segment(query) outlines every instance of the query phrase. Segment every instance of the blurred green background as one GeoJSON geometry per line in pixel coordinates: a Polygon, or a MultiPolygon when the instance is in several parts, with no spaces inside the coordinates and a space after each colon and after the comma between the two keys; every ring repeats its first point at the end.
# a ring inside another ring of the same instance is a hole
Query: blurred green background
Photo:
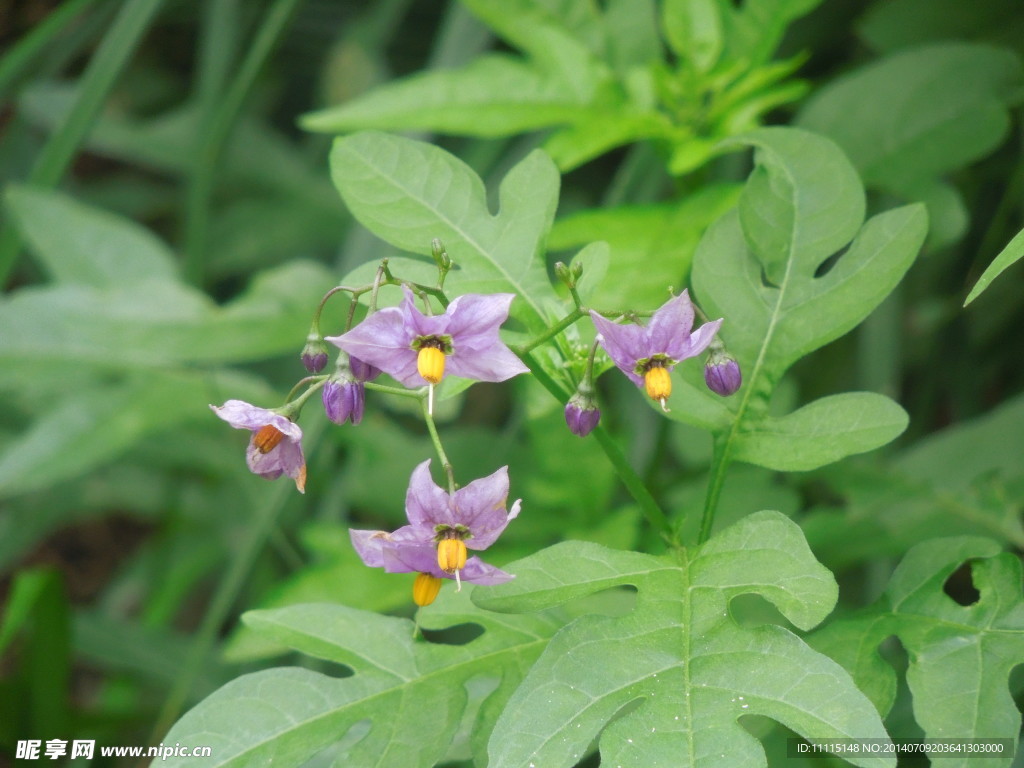
{"type": "MultiPolygon", "coordinates": [[[[714,142],[758,124],[793,124],[828,135],[848,151],[869,189],[872,211],[909,199],[927,202],[932,225],[925,251],[899,289],[860,329],[800,363],[783,382],[784,397],[796,404],[841,389],[862,388],[894,396],[911,415],[909,431],[885,451],[812,473],[784,476],[757,467],[736,466],[723,495],[720,525],[758,508],[778,509],[801,520],[814,551],[841,579],[845,597],[870,601],[898,556],[926,534],[981,533],[1024,548],[1024,428],[1021,264],[1011,268],[965,311],[962,301],[980,273],[1024,225],[1021,115],[1024,6],[1012,0],[831,0],[790,3],[774,38],[740,76],[710,63],[659,103],[668,128],[627,130],[615,121],[636,107],[633,69],[620,76],[625,100],[605,109],[608,122],[564,128],[565,117],[503,123],[470,105],[432,122],[360,99],[403,76],[462,68],[488,50],[513,55],[518,46],[460,3],[437,0],[125,0],[0,0],[0,278],[0,570],[0,751],[26,739],[94,739],[101,745],[156,743],[183,710],[231,678],[283,659],[279,650],[239,627],[246,609],[320,600],[408,614],[410,579],[364,569],[348,545],[347,528],[399,525],[407,475],[433,449],[420,421],[399,402],[370,396],[364,423],[336,429],[310,406],[303,417],[310,474],[306,495],[248,474],[242,457],[247,437],[214,418],[206,405],[236,397],[273,408],[304,373],[298,357],[321,294],[361,264],[399,255],[353,222],[330,181],[326,158],[334,130],[410,127],[465,160],[494,190],[507,169],[534,147],[546,146],[563,170],[561,204],[549,244],[549,265],[592,240],[607,240],[613,257],[598,296],[615,307],[654,308],[669,281],[681,286],[702,230],[731,204],[749,167],[741,156],[715,157],[714,142]]],[[[559,404],[531,381],[479,386],[442,404],[438,416],[451,460],[468,479],[510,464],[514,495],[529,506],[493,553],[497,565],[564,538],[583,538],[619,547],[659,548],[597,446],[568,434],[559,404]]],[[[656,416],[624,380],[601,380],[604,418],[656,498],[671,510],[700,509],[710,447],[706,434],[656,416]]],[[[343,305],[325,315],[325,334],[341,329],[343,305]]],[[[621,12],[622,2],[577,4],[621,12]]],[[[538,3],[555,15],[573,3],[538,3]]]]}

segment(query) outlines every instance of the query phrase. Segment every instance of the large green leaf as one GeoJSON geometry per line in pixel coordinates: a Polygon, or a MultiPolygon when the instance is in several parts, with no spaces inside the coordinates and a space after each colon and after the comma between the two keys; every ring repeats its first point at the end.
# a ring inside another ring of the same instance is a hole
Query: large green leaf
{"type": "Polygon", "coordinates": [[[218,363],[253,360],[300,349],[319,298],[336,282],[326,269],[309,262],[294,262],[256,275],[247,291],[222,308],[214,305],[206,295],[175,280],[153,280],[104,288],[81,284],[26,288],[0,298],[0,363],[6,365],[45,362],[85,363],[117,368],[132,366],[161,367],[187,361],[218,363]]]}
{"type": "Polygon", "coordinates": [[[927,226],[923,206],[913,205],[881,213],[864,222],[864,193],[855,172],[838,147],[822,137],[795,129],[764,128],[729,143],[754,145],[756,166],[741,196],[739,210],[725,215],[708,230],[696,252],[691,280],[698,299],[709,316],[726,318],[720,334],[744,371],[744,384],[738,394],[724,402],[683,377],[671,400],[675,417],[713,430],[722,455],[781,469],[808,469],[885,444],[902,432],[907,421],[899,406],[878,396],[851,395],[810,405],[788,417],[768,419],[768,400],[785,371],[797,360],[854,328],[884,299],[907,271],[923,241],[927,226]]]}
{"type": "Polygon", "coordinates": [[[948,43],[933,45],[891,55],[839,79],[822,89],[806,106],[797,121],[801,127],[828,135],[845,150],[867,184],[901,192],[917,181],[938,176],[961,167],[988,154],[1003,141],[1011,125],[1008,107],[1019,100],[1024,79],[1020,59],[1008,50],[974,44],[948,43]]]}
{"type": "Polygon", "coordinates": [[[850,392],[821,398],[781,418],[768,417],[745,432],[737,443],[734,458],[780,471],[796,471],[813,469],[851,454],[867,451],[887,442],[906,428],[908,421],[906,412],[890,398],[869,392],[850,392]]]}
{"type": "Polygon", "coordinates": [[[151,280],[174,279],[176,275],[174,256],[167,246],[148,230],[131,221],[85,205],[55,191],[29,187],[8,187],[5,196],[6,207],[13,215],[29,246],[53,279],[63,283],[88,285],[98,288],[131,285],[151,280]]]}
{"type": "MultiPolygon", "coordinates": [[[[547,617],[506,617],[472,608],[464,592],[460,596],[449,586],[434,605],[418,613],[421,628],[441,629],[469,623],[483,628],[482,634],[464,645],[437,644],[414,639],[413,622],[336,605],[301,605],[246,614],[245,622],[274,641],[351,669],[352,675],[340,679],[301,668],[280,668],[247,675],[229,683],[186,714],[163,739],[165,743],[209,744],[213,755],[204,765],[237,766],[276,764],[297,766],[330,746],[335,752],[335,764],[384,768],[430,768],[443,759],[467,710],[467,687],[484,679],[498,684],[488,698],[501,706],[558,625],[547,617]]],[[[494,715],[477,722],[474,729],[487,735],[494,715]]],[[[166,764],[186,766],[192,760],[170,758],[166,764]]]]}
{"type": "MultiPolygon", "coordinates": [[[[895,691],[895,672],[879,655],[878,646],[895,633],[909,653],[908,683],[913,699],[914,716],[928,738],[965,739],[1010,739],[1016,747],[1022,720],[1008,688],[1008,677],[1015,666],[1024,662],[1024,600],[1021,593],[1022,570],[1019,557],[1001,552],[998,543],[982,538],[960,537],[929,540],[911,549],[896,570],[886,590],[877,603],[854,617],[837,621],[812,636],[814,646],[837,659],[872,696],[883,714],[891,707],[895,691]],[[946,581],[963,562],[970,561],[973,581],[980,597],[970,605],[959,605],[942,590],[946,581]]],[[[941,764],[957,768],[969,766],[1010,766],[1013,750],[1002,757],[963,755],[947,755],[941,764]]]]}
{"type": "Polygon", "coordinates": [[[364,132],[336,140],[331,155],[332,176],[346,204],[357,219],[379,237],[402,250],[429,255],[432,238],[441,238],[456,266],[445,285],[455,293],[512,291],[521,297],[513,304],[512,313],[536,329],[544,325],[545,305],[555,296],[541,259],[542,245],[552,222],[558,194],[559,176],[554,164],[541,150],[532,152],[508,172],[499,189],[499,209],[496,216],[489,211],[484,183],[467,165],[444,150],[422,142],[374,132],[364,132]]]}
{"type": "Polygon", "coordinates": [[[1024,397],[1017,397],[979,418],[941,430],[890,458],[883,467],[852,467],[830,471],[830,484],[847,502],[844,510],[819,510],[804,520],[804,527],[816,553],[832,567],[844,567],[855,561],[881,556],[899,556],[917,542],[932,536],[982,535],[1019,548],[1024,546],[1024,529],[1019,512],[1024,500],[1024,397]]]}
{"type": "Polygon", "coordinates": [[[1016,0],[986,0],[982,2],[964,3],[959,0],[888,0],[870,5],[858,24],[860,37],[875,50],[885,53],[941,41],[967,40],[1012,46],[1024,51],[1024,7],[1016,0]]]}
{"type": "MultiPolygon", "coordinates": [[[[887,738],[876,711],[840,667],[779,625],[741,626],[730,616],[731,599],[752,592],[770,601],[797,627],[808,630],[827,616],[838,597],[833,575],[815,561],[798,527],[778,512],[759,512],[722,531],[702,546],[661,557],[572,542],[557,545],[509,566],[518,579],[473,595],[476,603],[493,610],[516,612],[540,610],[600,591],[630,585],[637,589],[636,610],[619,617],[583,616],[557,633],[510,700],[495,728],[489,745],[490,768],[533,765],[557,768],[573,766],[597,738],[603,763],[631,768],[658,766],[766,766],[761,744],[736,721],[745,714],[765,715],[810,738],[887,738]]],[[[895,765],[892,758],[871,757],[854,760],[855,765],[895,765]]]]}
{"type": "Polygon", "coordinates": [[[581,99],[569,88],[543,74],[537,67],[510,56],[492,55],[477,59],[462,69],[429,71],[383,85],[339,106],[308,114],[300,120],[306,130],[335,133],[366,129],[403,130],[421,129],[475,136],[502,136],[549,126],[575,122],[585,116],[589,99],[581,99]]]}

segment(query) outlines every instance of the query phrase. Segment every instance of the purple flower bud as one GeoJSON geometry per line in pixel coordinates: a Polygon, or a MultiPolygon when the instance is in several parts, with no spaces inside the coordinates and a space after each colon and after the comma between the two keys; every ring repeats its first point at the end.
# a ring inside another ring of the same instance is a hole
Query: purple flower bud
{"type": "Polygon", "coordinates": [[[705,367],[704,372],[705,382],[710,390],[723,397],[732,395],[739,389],[742,383],[742,377],[740,368],[736,360],[727,354],[719,353],[712,355],[705,367]]]}
{"type": "Polygon", "coordinates": [[[311,333],[301,354],[301,360],[305,368],[311,373],[318,373],[323,370],[327,363],[328,359],[328,349],[323,339],[311,333]]]}
{"type": "Polygon", "coordinates": [[[352,374],[358,382],[372,381],[380,375],[381,371],[380,369],[353,356],[349,356],[349,363],[352,374]]]}
{"type": "Polygon", "coordinates": [[[567,425],[572,433],[580,437],[585,437],[597,426],[600,420],[600,411],[594,402],[593,398],[578,392],[568,401],[564,412],[567,425]]]}
{"type": "Polygon", "coordinates": [[[333,422],[340,425],[348,421],[355,425],[360,423],[364,413],[365,397],[364,383],[342,378],[331,378],[325,384],[322,391],[322,398],[327,417],[333,422]]]}

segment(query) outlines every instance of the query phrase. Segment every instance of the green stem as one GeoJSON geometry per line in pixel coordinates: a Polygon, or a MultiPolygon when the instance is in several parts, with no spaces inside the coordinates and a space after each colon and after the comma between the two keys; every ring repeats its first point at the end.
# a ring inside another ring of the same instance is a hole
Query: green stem
{"type": "Polygon", "coordinates": [[[7,93],[18,79],[33,67],[38,56],[52,44],[55,38],[65,30],[66,26],[96,0],[69,0],[57,7],[38,24],[8,50],[0,61],[0,104],[6,101],[7,93]]]}
{"type": "Polygon", "coordinates": [[[710,538],[719,499],[728,467],[731,462],[725,443],[716,440],[713,453],[711,472],[700,529],[698,540],[698,544],[702,544],[710,538]]]}
{"type": "MultiPolygon", "coordinates": [[[[600,446],[611,463],[620,479],[639,506],[651,525],[670,541],[674,541],[674,533],[667,517],[641,479],[623,455],[618,445],[600,424],[593,432],[600,446]]],[[[529,354],[520,354],[521,359],[530,369],[537,381],[558,400],[563,403],[568,400],[570,393],[565,392],[539,365],[529,354]]]]}
{"type": "Polygon", "coordinates": [[[456,490],[452,466],[445,452],[438,433],[432,416],[429,411],[427,402],[424,398],[421,403],[424,418],[435,449],[446,473],[449,493],[454,494],[456,490]]]}
{"type": "Polygon", "coordinates": [[[586,314],[586,310],[582,308],[577,308],[570,313],[540,335],[526,344],[512,346],[511,348],[518,356],[522,357],[528,355],[533,349],[559,334],[586,314]]]}
{"type": "Polygon", "coordinates": [[[415,390],[412,390],[378,384],[371,382],[367,382],[363,385],[368,389],[384,393],[418,399],[422,400],[426,403],[426,387],[415,390]]]}
{"type": "Polygon", "coordinates": [[[212,117],[197,149],[186,202],[185,277],[196,286],[202,283],[209,223],[211,199],[225,145],[246,98],[260,70],[273,50],[291,15],[300,0],[277,0],[270,9],[243,61],[237,76],[228,88],[212,117]]]}
{"type": "MultiPolygon", "coordinates": [[[[37,186],[51,188],[57,184],[90,130],[112,87],[143,36],[163,0],[128,0],[122,9],[80,78],[75,103],[54,132],[37,158],[27,182],[37,186]]],[[[11,225],[5,224],[0,232],[0,285],[4,284],[21,250],[21,237],[11,225]]]]}

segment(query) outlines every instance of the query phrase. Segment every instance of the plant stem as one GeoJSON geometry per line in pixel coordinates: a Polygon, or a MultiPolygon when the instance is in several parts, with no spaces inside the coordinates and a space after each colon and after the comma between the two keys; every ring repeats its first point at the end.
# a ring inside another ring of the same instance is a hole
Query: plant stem
{"type": "Polygon", "coordinates": [[[245,100],[261,68],[273,50],[291,15],[300,0],[275,0],[240,66],[238,75],[227,89],[202,136],[197,150],[187,196],[185,246],[186,255],[185,276],[194,285],[202,284],[205,262],[211,199],[224,147],[245,100]]]}
{"type": "Polygon", "coordinates": [[[577,308],[563,318],[540,335],[524,345],[517,345],[510,347],[518,356],[522,357],[528,355],[534,349],[560,333],[582,317],[587,311],[582,308],[577,308]]]}
{"type": "Polygon", "coordinates": [[[426,400],[422,400],[421,404],[424,417],[430,435],[436,451],[446,473],[449,492],[451,494],[455,493],[455,484],[452,466],[445,452],[439,437],[432,415],[429,411],[428,405],[426,400]]]}
{"type": "MultiPolygon", "coordinates": [[[[27,181],[34,185],[51,188],[57,184],[92,127],[105,100],[129,58],[139,43],[163,0],[128,0],[114,22],[79,80],[77,95],[74,105],[54,132],[37,158],[27,181]]],[[[0,286],[4,283],[20,252],[21,240],[19,233],[8,222],[0,230],[0,286]]]]}
{"type": "Polygon", "coordinates": [[[708,486],[698,540],[698,544],[703,544],[710,536],[719,499],[728,467],[731,462],[725,442],[716,439],[713,451],[711,473],[708,486]]]}
{"type": "MultiPolygon", "coordinates": [[[[639,506],[651,525],[670,541],[674,541],[675,535],[667,517],[639,476],[629,464],[616,443],[602,426],[598,425],[593,432],[600,446],[613,466],[618,476],[639,506]]],[[[564,403],[571,394],[564,391],[539,365],[529,354],[520,354],[521,359],[531,370],[538,382],[558,400],[564,403]]]]}

